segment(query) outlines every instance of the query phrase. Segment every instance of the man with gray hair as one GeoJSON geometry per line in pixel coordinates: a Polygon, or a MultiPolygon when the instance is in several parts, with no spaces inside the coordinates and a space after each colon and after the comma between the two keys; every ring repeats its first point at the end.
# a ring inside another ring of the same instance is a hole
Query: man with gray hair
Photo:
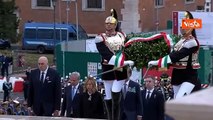
{"type": "Polygon", "coordinates": [[[63,98],[61,114],[61,116],[64,116],[66,110],[66,116],[68,117],[79,118],[80,116],[80,96],[83,92],[83,86],[79,84],[80,78],[80,73],[78,72],[72,72],[69,77],[69,79],[70,85],[65,88],[65,92],[63,98]]]}

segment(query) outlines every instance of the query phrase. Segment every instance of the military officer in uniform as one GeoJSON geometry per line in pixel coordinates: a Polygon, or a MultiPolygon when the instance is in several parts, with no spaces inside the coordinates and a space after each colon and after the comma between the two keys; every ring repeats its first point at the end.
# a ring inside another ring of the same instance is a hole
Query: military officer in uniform
{"type": "MultiPolygon", "coordinates": [[[[150,66],[156,66],[160,67],[164,66],[164,64],[162,63],[171,64],[173,67],[172,77],[171,84],[173,85],[174,93],[174,98],[179,98],[185,95],[189,95],[192,91],[201,89],[200,88],[200,83],[198,79],[198,74],[197,69],[199,69],[200,65],[198,61],[199,45],[196,34],[195,29],[191,28],[183,29],[181,26],[180,31],[181,29],[182,38],[174,45],[174,49],[173,50],[170,54],[163,57],[162,59],[150,61],[148,64],[150,66]],[[161,65],[163,65],[162,66],[158,66],[161,65]]],[[[193,18],[192,14],[188,11],[186,11],[185,14],[185,18],[188,19],[193,19],[193,18]]]]}
{"type": "MultiPolygon", "coordinates": [[[[113,69],[115,64],[116,54],[117,51],[121,50],[124,45],[125,37],[126,39],[126,34],[122,32],[118,31],[118,27],[117,14],[116,12],[113,8],[111,11],[111,16],[107,17],[105,21],[105,32],[100,34],[95,38],[96,44],[96,46],[102,58],[102,71],[104,72],[113,69]]],[[[102,75],[102,79],[104,83],[106,97],[105,95],[105,103],[109,120],[119,120],[120,118],[120,109],[121,91],[122,87],[125,82],[127,78],[127,71],[125,67],[121,70],[116,70],[102,75]]],[[[130,61],[123,61],[123,66],[127,65],[128,64],[133,66],[134,62],[129,60],[130,61]]]]}

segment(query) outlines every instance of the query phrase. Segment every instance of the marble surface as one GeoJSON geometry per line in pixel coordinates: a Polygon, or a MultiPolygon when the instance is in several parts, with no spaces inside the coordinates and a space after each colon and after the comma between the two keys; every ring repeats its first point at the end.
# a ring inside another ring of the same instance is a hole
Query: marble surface
{"type": "Polygon", "coordinates": [[[187,96],[178,99],[172,100],[167,102],[165,107],[166,111],[166,115],[167,114],[171,116],[176,120],[212,120],[213,118],[213,87],[210,87],[191,94],[187,96]]]}

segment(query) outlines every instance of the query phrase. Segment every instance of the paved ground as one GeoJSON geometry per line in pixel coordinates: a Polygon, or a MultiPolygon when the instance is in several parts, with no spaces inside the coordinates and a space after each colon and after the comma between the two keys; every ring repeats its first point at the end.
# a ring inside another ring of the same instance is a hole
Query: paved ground
{"type": "MultiPolygon", "coordinates": [[[[11,96],[11,97],[14,101],[14,99],[18,98],[18,101],[20,101],[24,100],[23,92],[15,92],[13,93],[12,91],[11,96]]],[[[3,101],[3,94],[5,93],[1,92],[0,93],[0,101],[3,101]]]]}

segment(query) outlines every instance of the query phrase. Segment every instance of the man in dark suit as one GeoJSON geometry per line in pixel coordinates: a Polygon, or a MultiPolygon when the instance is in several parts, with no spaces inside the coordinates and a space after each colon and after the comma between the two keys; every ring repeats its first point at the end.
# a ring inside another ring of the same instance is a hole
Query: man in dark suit
{"type": "MultiPolygon", "coordinates": [[[[2,68],[3,59],[4,59],[4,57],[3,54],[0,53],[0,68],[2,68]]],[[[1,69],[0,69],[1,70],[1,69]]]]}
{"type": "Polygon", "coordinates": [[[12,57],[9,57],[5,55],[4,57],[3,55],[2,61],[1,74],[4,78],[5,74],[6,71],[6,75],[7,77],[9,73],[8,72],[8,68],[11,63],[12,65],[12,57]]]}
{"type": "Polygon", "coordinates": [[[29,87],[30,75],[31,71],[31,67],[28,67],[28,68],[25,73],[26,75],[26,79],[24,80],[23,87],[24,95],[24,99],[27,100],[29,87]]]}
{"type": "Polygon", "coordinates": [[[9,82],[9,77],[6,77],[6,80],[3,84],[4,97],[3,102],[8,101],[9,101],[10,93],[12,89],[12,84],[13,83],[9,82]]]}
{"type": "Polygon", "coordinates": [[[72,72],[69,77],[69,79],[70,85],[65,88],[65,93],[64,93],[62,105],[61,116],[64,116],[66,110],[66,116],[68,117],[79,118],[80,116],[80,96],[81,96],[83,92],[83,88],[82,85],[79,84],[80,77],[80,73],[76,72],[72,72]]]}
{"type": "Polygon", "coordinates": [[[59,116],[59,113],[61,101],[61,84],[60,77],[56,70],[49,68],[48,64],[48,60],[47,57],[43,56],[38,59],[38,69],[32,70],[30,76],[30,82],[28,98],[28,104],[29,110],[32,110],[33,110],[34,114],[38,116],[59,116]]]}
{"type": "Polygon", "coordinates": [[[151,76],[147,76],[144,80],[146,89],[142,90],[143,108],[144,112],[143,116],[143,120],[164,120],[164,98],[162,94],[163,93],[161,93],[154,89],[155,82],[155,78],[151,76]]]}
{"type": "Polygon", "coordinates": [[[127,70],[128,79],[126,80],[124,85],[122,91],[121,106],[121,120],[142,120],[143,113],[142,100],[140,88],[140,85],[137,83],[129,79],[132,73],[132,71],[129,67],[127,70]]]}

